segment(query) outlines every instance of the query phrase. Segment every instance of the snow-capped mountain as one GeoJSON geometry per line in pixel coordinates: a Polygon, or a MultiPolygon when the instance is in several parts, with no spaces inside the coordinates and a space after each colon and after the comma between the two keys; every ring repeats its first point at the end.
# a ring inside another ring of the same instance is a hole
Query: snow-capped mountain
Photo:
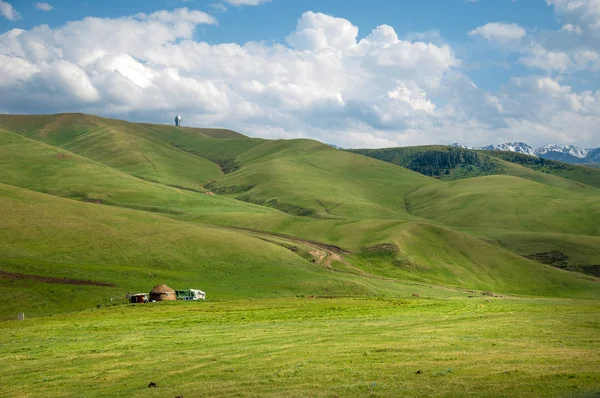
{"type": "Polygon", "coordinates": [[[571,145],[546,145],[542,147],[535,150],[535,155],[540,156],[544,155],[551,152],[556,152],[570,155],[579,158],[583,159],[587,157],[591,150],[592,149],[581,149],[571,145]]]}
{"type": "Polygon", "coordinates": [[[496,144],[480,147],[470,147],[457,143],[450,144],[451,146],[456,147],[467,149],[482,150],[489,150],[508,151],[520,153],[529,155],[536,156],[534,148],[525,143],[521,142],[509,142],[511,143],[496,144]]]}
{"type": "Polygon", "coordinates": [[[496,144],[478,148],[474,149],[485,150],[491,150],[508,151],[520,153],[529,155],[536,156],[536,150],[532,147],[522,142],[509,142],[511,143],[496,144]]]}
{"type": "Polygon", "coordinates": [[[600,148],[583,149],[570,145],[557,145],[553,144],[544,146],[536,149],[525,143],[521,142],[509,142],[511,143],[497,144],[480,147],[468,147],[455,142],[451,146],[468,149],[483,150],[495,150],[516,152],[528,155],[540,157],[545,159],[556,160],[574,164],[589,163],[595,163],[600,162],[600,148]]]}

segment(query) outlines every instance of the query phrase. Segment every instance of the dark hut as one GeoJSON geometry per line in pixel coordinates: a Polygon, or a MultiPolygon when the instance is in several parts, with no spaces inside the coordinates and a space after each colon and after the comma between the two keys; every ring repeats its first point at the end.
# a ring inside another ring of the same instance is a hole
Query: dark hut
{"type": "Polygon", "coordinates": [[[150,293],[150,300],[159,301],[169,301],[177,299],[175,291],[164,284],[158,284],[150,293]]]}

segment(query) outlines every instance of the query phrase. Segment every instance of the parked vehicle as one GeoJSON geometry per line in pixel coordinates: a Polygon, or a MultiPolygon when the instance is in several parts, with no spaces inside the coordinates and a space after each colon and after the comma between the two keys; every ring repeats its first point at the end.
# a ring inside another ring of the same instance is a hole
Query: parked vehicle
{"type": "Polygon", "coordinates": [[[197,289],[189,289],[185,290],[176,290],[176,296],[178,300],[205,300],[205,296],[206,296],[205,292],[202,291],[197,289]]]}
{"type": "Polygon", "coordinates": [[[149,299],[148,298],[148,294],[146,293],[137,293],[139,294],[128,295],[127,298],[131,303],[147,303],[149,299]]]}

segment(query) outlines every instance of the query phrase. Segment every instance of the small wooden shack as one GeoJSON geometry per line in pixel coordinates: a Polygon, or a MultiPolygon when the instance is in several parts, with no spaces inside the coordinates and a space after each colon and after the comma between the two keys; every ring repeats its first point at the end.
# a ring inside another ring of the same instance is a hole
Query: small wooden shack
{"type": "Polygon", "coordinates": [[[150,300],[155,301],[172,301],[177,300],[176,292],[165,284],[160,284],[156,286],[150,293],[150,300]]]}

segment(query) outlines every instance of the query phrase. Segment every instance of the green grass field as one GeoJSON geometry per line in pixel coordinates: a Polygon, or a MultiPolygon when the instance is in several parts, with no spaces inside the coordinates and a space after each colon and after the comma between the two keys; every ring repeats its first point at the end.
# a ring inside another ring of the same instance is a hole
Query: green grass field
{"type": "Polygon", "coordinates": [[[407,152],[418,167],[427,167],[427,160],[476,162],[474,170],[463,164],[438,180],[386,161],[336,149],[312,140],[267,140],[246,137],[230,130],[187,128],[121,121],[80,114],[40,115],[0,115],[0,354],[6,365],[0,375],[0,395],[5,396],[117,396],[565,396],[593,396],[599,392],[600,279],[595,276],[600,266],[600,194],[594,169],[530,164],[528,159],[513,162],[480,153],[485,162],[438,147],[424,156],[417,147],[407,152]],[[197,288],[207,291],[208,301],[128,305],[124,294],[148,291],[161,282],[176,289],[197,288]],[[18,312],[26,313],[26,321],[15,321],[18,312]]]}
{"type": "Polygon", "coordinates": [[[0,392],[4,396],[79,396],[85,391],[86,396],[224,396],[252,397],[257,396],[382,396],[592,397],[600,392],[600,347],[598,303],[578,300],[562,300],[477,297],[456,299],[428,299],[426,289],[416,289],[422,297],[403,299],[314,299],[302,298],[232,301],[217,303],[184,302],[118,306],[47,318],[0,323],[0,357],[4,362],[0,392]],[[152,381],[157,387],[147,388],[152,381]]]}

